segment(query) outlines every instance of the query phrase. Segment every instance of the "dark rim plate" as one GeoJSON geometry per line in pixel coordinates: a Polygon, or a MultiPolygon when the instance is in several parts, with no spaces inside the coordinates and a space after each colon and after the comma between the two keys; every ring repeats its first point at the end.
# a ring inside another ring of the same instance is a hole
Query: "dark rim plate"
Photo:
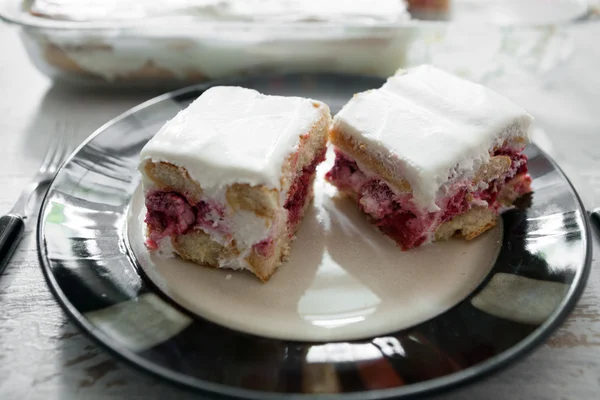
{"type": "MultiPolygon", "coordinates": [[[[471,295],[450,310],[411,329],[351,342],[305,343],[262,338],[224,328],[192,314],[170,301],[142,276],[135,259],[131,258],[123,232],[129,201],[140,179],[136,169],[139,151],[163,123],[215,82],[174,91],[143,103],[100,128],[74,152],[59,171],[44,200],[38,225],[39,255],[49,286],[69,316],[84,330],[113,353],[158,376],[189,387],[241,398],[270,399],[287,395],[291,398],[319,397],[347,399],[380,399],[428,393],[456,386],[492,372],[518,359],[545,341],[572,310],[584,288],[590,270],[591,252],[587,215],[571,184],[552,160],[534,145],[527,147],[535,193],[503,216],[504,232],[502,249],[488,277],[471,295]]],[[[247,77],[217,83],[250,87],[266,93],[305,96],[323,100],[336,112],[354,93],[382,85],[381,78],[324,74],[293,74],[287,75],[247,77]]]]}

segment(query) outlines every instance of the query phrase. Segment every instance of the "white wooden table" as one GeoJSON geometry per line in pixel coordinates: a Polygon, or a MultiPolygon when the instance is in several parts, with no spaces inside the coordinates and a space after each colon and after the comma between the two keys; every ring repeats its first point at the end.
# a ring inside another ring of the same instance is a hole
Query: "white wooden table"
{"type": "MultiPolygon", "coordinates": [[[[204,399],[208,397],[185,391],[137,371],[115,359],[93,343],[69,321],[48,290],[37,259],[33,223],[27,226],[25,237],[0,281],[0,399],[128,399],[197,398],[204,399]]],[[[106,121],[153,95],[152,93],[134,94],[102,93],[71,89],[56,85],[37,71],[29,62],[15,31],[4,25],[0,25],[0,212],[6,213],[39,165],[49,136],[56,129],[73,129],[81,141],[106,121]]],[[[600,46],[600,25],[575,28],[572,33],[577,52],[567,68],[554,74],[551,81],[543,87],[513,88],[510,94],[534,115],[547,134],[536,134],[535,141],[555,158],[567,173],[588,205],[600,205],[600,46]]],[[[442,399],[529,399],[596,399],[600,395],[600,266],[595,260],[587,289],[574,313],[550,340],[521,362],[487,379],[435,398],[442,399]]]]}

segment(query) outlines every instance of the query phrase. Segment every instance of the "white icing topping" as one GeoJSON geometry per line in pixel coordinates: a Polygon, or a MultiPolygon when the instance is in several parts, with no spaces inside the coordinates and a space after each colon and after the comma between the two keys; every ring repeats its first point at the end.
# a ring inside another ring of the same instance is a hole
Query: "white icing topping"
{"type": "Polygon", "coordinates": [[[35,13],[56,18],[84,21],[101,20],[135,19],[153,17],[161,17],[179,15],[196,17],[213,20],[236,21],[265,21],[288,22],[304,21],[365,22],[393,22],[409,18],[403,0],[356,0],[344,2],[316,0],[168,0],[139,0],[133,1],[111,0],[35,0],[31,9],[35,13]]]}
{"type": "Polygon", "coordinates": [[[308,134],[316,123],[329,113],[328,107],[323,103],[313,100],[297,97],[268,96],[251,89],[236,87],[213,87],[206,91],[186,109],[178,113],[173,119],[166,123],[141,151],[141,161],[150,159],[156,162],[164,161],[185,168],[192,179],[198,182],[208,197],[213,197],[227,186],[237,182],[253,185],[261,185],[280,190],[283,165],[289,155],[296,151],[301,135],[308,134]]]}
{"type": "Polygon", "coordinates": [[[297,21],[374,22],[392,22],[409,18],[403,0],[355,0],[343,2],[316,0],[230,0],[224,1],[219,1],[218,15],[224,19],[261,20],[293,22],[297,21]]]}
{"type": "Polygon", "coordinates": [[[515,103],[478,84],[459,78],[433,66],[424,65],[408,70],[400,70],[379,89],[360,93],[347,103],[334,119],[335,128],[356,139],[367,144],[391,173],[408,181],[412,188],[416,204],[425,209],[432,211],[438,210],[436,203],[438,192],[449,179],[470,178],[483,163],[489,162],[489,151],[511,138],[522,137],[528,140],[528,130],[533,118],[515,103]]]}

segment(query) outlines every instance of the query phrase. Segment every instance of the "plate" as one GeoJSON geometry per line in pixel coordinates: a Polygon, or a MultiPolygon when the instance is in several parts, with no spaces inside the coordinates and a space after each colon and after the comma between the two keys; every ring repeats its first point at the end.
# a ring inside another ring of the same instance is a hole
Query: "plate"
{"type": "MultiPolygon", "coordinates": [[[[51,290],[70,317],[86,332],[113,353],[162,378],[200,390],[247,399],[297,398],[386,399],[444,390],[476,379],[509,364],[544,342],[572,310],[584,288],[590,268],[591,250],[587,217],[573,187],[553,161],[533,144],[526,149],[535,192],[502,216],[500,226],[470,244],[459,240],[426,246],[415,252],[393,252],[386,238],[374,231],[348,204],[336,198],[327,185],[317,182],[315,202],[304,220],[289,263],[282,266],[268,284],[260,284],[248,274],[202,268],[175,260],[173,265],[150,257],[139,243],[140,215],[143,211],[136,168],[140,150],[160,126],[212,85],[204,84],[165,94],[138,106],[103,126],[79,147],[62,166],[43,201],[38,228],[39,257],[51,290]]],[[[289,74],[256,76],[211,83],[250,87],[269,94],[304,96],[322,100],[335,112],[355,93],[382,85],[381,78],[327,74],[289,74]]]]}

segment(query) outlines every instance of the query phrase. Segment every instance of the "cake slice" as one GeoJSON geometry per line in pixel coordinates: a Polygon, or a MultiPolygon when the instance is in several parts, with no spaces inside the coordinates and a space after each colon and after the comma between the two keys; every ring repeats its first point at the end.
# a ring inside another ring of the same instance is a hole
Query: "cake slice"
{"type": "Polygon", "coordinates": [[[521,108],[502,96],[478,84],[459,78],[433,66],[425,65],[411,69],[399,71],[380,88],[355,95],[334,118],[330,134],[336,155],[334,165],[325,178],[342,192],[352,197],[380,230],[394,240],[405,251],[433,241],[447,239],[456,234],[468,239],[473,239],[495,225],[498,215],[523,194],[530,192],[531,179],[527,172],[527,157],[522,152],[527,142],[532,117],[521,108]]]}
{"type": "Polygon", "coordinates": [[[254,90],[238,87],[213,87],[206,91],[188,107],[166,123],[141,151],[140,166],[146,207],[147,247],[152,251],[176,255],[196,263],[218,268],[247,269],[265,282],[289,254],[290,244],[312,196],[312,184],[317,166],[325,157],[327,134],[331,119],[328,107],[319,101],[296,97],[266,96],[254,90]]]}

